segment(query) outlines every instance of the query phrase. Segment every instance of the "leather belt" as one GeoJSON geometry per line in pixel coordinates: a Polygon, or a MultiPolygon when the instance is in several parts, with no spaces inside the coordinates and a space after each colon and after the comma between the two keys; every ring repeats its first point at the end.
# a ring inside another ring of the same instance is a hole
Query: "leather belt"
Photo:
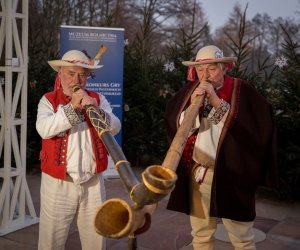
{"type": "Polygon", "coordinates": [[[195,163],[192,168],[192,174],[195,180],[198,184],[201,184],[203,182],[206,175],[208,169],[214,167],[214,165],[212,161],[208,161],[207,163],[195,163]]]}
{"type": "Polygon", "coordinates": [[[202,166],[206,168],[213,168],[215,164],[215,162],[213,161],[209,161],[205,163],[201,162],[202,163],[198,163],[193,160],[192,163],[192,170],[200,166],[202,166]]]}

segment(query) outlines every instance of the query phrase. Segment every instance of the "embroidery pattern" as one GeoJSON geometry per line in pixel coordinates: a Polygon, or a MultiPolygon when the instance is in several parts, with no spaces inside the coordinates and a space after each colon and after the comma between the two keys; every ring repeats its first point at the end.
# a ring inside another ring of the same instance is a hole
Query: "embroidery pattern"
{"type": "Polygon", "coordinates": [[[208,120],[209,120],[214,124],[218,124],[222,119],[225,114],[230,108],[230,104],[226,102],[226,101],[222,99],[220,104],[219,107],[214,110],[216,112],[214,112],[208,116],[208,120]]]}
{"type": "Polygon", "coordinates": [[[77,124],[81,123],[81,119],[80,118],[77,114],[75,110],[71,104],[70,102],[69,104],[68,104],[64,106],[63,105],[63,109],[67,117],[67,118],[72,126],[76,125],[77,124]]]}

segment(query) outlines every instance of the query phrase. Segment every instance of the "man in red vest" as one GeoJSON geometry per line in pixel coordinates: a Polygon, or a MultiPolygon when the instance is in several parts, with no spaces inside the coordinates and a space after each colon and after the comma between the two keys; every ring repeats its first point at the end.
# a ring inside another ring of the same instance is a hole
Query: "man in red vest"
{"type": "Polygon", "coordinates": [[[117,134],[121,127],[120,120],[113,114],[112,109],[106,98],[102,94],[86,90],[87,79],[93,71],[103,66],[91,63],[90,59],[82,51],[72,50],[64,54],[61,60],[49,61],[50,66],[58,73],[54,91],[46,93],[39,101],[36,125],[37,130],[42,138],[42,149],[40,153],[41,167],[42,171],[40,221],[38,250],[63,250],[68,236],[69,228],[74,218],[77,223],[82,249],[88,250],[105,249],[105,241],[94,229],[94,217],[97,209],[105,199],[105,191],[102,173],[107,167],[108,162],[106,149],[90,122],[84,109],[88,105],[92,105],[97,108],[110,128],[113,135],[117,134]],[[78,90],[74,91],[75,84],[78,90]]]}
{"type": "Polygon", "coordinates": [[[276,141],[276,132],[272,107],[260,93],[249,83],[240,79],[231,77],[226,74],[236,60],[236,57],[224,57],[223,52],[216,46],[210,45],[204,47],[198,51],[195,61],[183,61],[184,65],[189,66],[188,82],[169,102],[166,109],[166,115],[168,138],[172,140],[185,115],[186,110],[197,95],[205,95],[204,107],[200,108],[198,117],[185,146],[181,160],[177,169],[178,178],[175,188],[171,194],[168,205],[168,209],[190,214],[194,249],[206,250],[214,248],[213,236],[216,230],[218,218],[221,218],[235,249],[255,249],[254,236],[252,229],[255,216],[255,193],[258,185],[267,185],[272,186],[277,184],[276,141]]]}

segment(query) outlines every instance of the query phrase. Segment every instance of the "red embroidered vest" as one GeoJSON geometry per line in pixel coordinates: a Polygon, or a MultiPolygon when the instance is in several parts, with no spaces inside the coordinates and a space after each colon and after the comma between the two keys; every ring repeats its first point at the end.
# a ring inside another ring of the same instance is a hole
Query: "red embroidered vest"
{"type": "MultiPolygon", "coordinates": [[[[56,178],[61,179],[65,179],[66,175],[66,168],[67,162],[66,162],[68,139],[68,130],[63,137],[56,136],[49,139],[42,139],[42,149],[40,153],[41,167],[42,172],[46,173],[56,178]]],[[[103,143],[99,137],[97,132],[88,119],[86,119],[87,124],[89,129],[92,141],[93,149],[96,161],[96,173],[106,170],[108,161],[107,156],[107,151],[103,143]]],[[[47,93],[45,95],[52,105],[55,113],[59,104],[66,105],[70,101],[67,96],[64,95],[62,89],[60,89],[55,91],[47,93]]],[[[87,91],[89,95],[97,100],[98,104],[100,103],[99,95],[95,92],[87,91]]]]}

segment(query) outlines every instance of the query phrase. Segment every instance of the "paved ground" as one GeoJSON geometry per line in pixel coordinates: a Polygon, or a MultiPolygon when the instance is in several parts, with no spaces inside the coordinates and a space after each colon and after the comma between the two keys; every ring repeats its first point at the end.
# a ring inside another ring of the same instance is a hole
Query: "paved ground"
{"type": "MultiPolygon", "coordinates": [[[[293,250],[300,249],[300,203],[283,203],[262,199],[258,199],[257,206],[257,217],[255,221],[255,228],[257,243],[257,250],[293,250]]],[[[152,216],[152,223],[150,229],[137,237],[137,250],[192,250],[192,247],[189,245],[191,241],[189,219],[186,215],[166,210],[167,197],[158,203],[158,207],[152,216]]],[[[0,249],[13,250],[33,250],[37,249],[38,230],[38,224],[36,224],[0,237],[0,249]]],[[[129,201],[128,193],[124,190],[123,185],[120,179],[108,179],[105,184],[107,189],[107,194],[108,198],[120,198],[129,201]]],[[[40,173],[27,175],[27,180],[33,201],[37,214],[39,214],[39,201],[40,173]]],[[[66,250],[81,250],[76,224],[74,224],[71,228],[66,250]]],[[[221,223],[216,235],[216,250],[226,250],[233,249],[230,243],[227,242],[226,235],[222,229],[221,223]]],[[[107,250],[124,250],[128,249],[128,241],[126,237],[121,239],[107,239],[107,250]]]]}

